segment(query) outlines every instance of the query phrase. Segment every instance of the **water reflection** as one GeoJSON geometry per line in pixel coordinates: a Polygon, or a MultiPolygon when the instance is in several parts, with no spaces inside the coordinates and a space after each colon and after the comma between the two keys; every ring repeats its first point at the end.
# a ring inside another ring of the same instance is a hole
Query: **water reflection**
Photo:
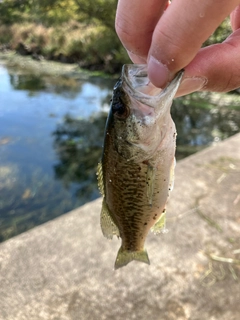
{"type": "Polygon", "coordinates": [[[26,75],[10,74],[10,83],[15,90],[20,90],[37,91],[41,90],[46,89],[46,87],[45,83],[41,77],[32,75],[26,75]]]}
{"type": "Polygon", "coordinates": [[[67,188],[72,183],[77,183],[76,196],[83,198],[87,201],[90,201],[100,195],[97,189],[96,170],[97,163],[98,163],[101,156],[104,130],[106,118],[106,113],[102,112],[97,115],[92,116],[88,119],[75,119],[68,115],[65,116],[63,123],[59,124],[56,130],[53,134],[55,139],[54,146],[59,160],[58,164],[54,165],[55,175],[58,179],[61,179],[67,188]]]}
{"type": "MultiPolygon", "coordinates": [[[[62,96],[68,99],[74,99],[78,96],[83,92],[88,99],[91,98],[90,92],[92,91],[92,94],[94,94],[94,81],[91,83],[73,78],[71,78],[64,76],[59,76],[55,77],[49,76],[45,76],[37,74],[28,74],[10,73],[9,75],[10,79],[10,83],[14,90],[23,90],[27,92],[29,96],[42,92],[47,92],[62,96]]],[[[103,90],[106,89],[106,86],[101,89],[103,90]]]]}
{"type": "MultiPolygon", "coordinates": [[[[0,213],[0,241],[22,232],[34,226],[54,218],[99,196],[96,178],[96,167],[101,155],[106,116],[114,80],[96,78],[86,81],[78,77],[54,76],[35,74],[25,74],[21,71],[12,69],[8,70],[0,65],[0,213]]],[[[177,158],[179,159],[196,151],[215,141],[223,139],[239,131],[240,121],[240,109],[218,108],[214,106],[206,106],[206,101],[202,101],[197,106],[184,99],[179,99],[173,103],[172,115],[176,123],[178,134],[177,158]]]]}
{"type": "Polygon", "coordinates": [[[172,109],[172,116],[176,124],[178,136],[177,137],[177,146],[176,155],[177,159],[185,157],[195,152],[200,150],[214,142],[218,142],[239,132],[240,124],[240,109],[232,109],[224,107],[219,108],[219,107],[212,105],[209,107],[208,102],[202,102],[202,106],[190,106],[187,100],[187,103],[184,97],[174,101],[172,109]],[[205,109],[206,103],[208,107],[205,109]]]}

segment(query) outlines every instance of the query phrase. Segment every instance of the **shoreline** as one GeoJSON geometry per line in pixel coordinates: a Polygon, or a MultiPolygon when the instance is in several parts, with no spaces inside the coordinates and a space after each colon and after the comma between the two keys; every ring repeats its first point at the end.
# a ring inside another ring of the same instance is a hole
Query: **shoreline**
{"type": "Polygon", "coordinates": [[[12,50],[8,50],[6,51],[0,51],[0,63],[7,65],[10,68],[19,69],[19,73],[23,68],[25,73],[37,73],[42,75],[51,76],[58,76],[71,77],[77,80],[77,79],[86,80],[95,77],[101,77],[105,79],[117,79],[119,75],[118,74],[112,75],[102,71],[92,71],[81,67],[76,63],[67,63],[58,61],[42,59],[36,59],[31,55],[25,56],[19,55],[16,51],[12,50]]]}
{"type": "MultiPolygon", "coordinates": [[[[4,52],[0,50],[0,64],[3,63],[9,68],[18,69],[20,74],[24,69],[24,73],[31,73],[46,76],[60,76],[74,79],[75,80],[87,80],[93,78],[100,77],[104,79],[110,79],[117,80],[121,73],[111,74],[101,71],[93,71],[80,67],[78,63],[68,63],[44,59],[37,60],[32,56],[23,56],[17,53],[13,50],[8,50],[4,52]]],[[[195,92],[177,99],[183,100],[186,105],[194,105],[209,109],[216,108],[220,109],[225,107],[230,109],[239,110],[240,108],[240,94],[235,92],[235,93],[202,92],[201,92],[195,92]]]]}

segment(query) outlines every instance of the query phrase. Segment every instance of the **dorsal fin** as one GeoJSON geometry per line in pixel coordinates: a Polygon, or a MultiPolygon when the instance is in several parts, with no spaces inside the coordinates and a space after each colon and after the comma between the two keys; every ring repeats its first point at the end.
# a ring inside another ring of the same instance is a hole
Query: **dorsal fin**
{"type": "Polygon", "coordinates": [[[104,192],[104,186],[103,177],[102,162],[100,162],[99,164],[98,162],[97,171],[97,177],[99,190],[103,197],[105,195],[104,192]]]}

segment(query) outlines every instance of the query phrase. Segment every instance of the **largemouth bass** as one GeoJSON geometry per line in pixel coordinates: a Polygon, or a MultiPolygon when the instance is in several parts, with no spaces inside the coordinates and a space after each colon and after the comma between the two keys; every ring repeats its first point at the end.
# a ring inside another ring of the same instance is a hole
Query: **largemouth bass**
{"type": "Polygon", "coordinates": [[[106,238],[111,238],[115,235],[122,239],[122,244],[118,252],[115,264],[115,270],[126,265],[133,260],[141,261],[150,264],[147,252],[144,248],[144,243],[150,228],[156,233],[162,232],[165,225],[165,207],[169,193],[173,186],[175,161],[176,129],[170,114],[170,110],[173,99],[181,81],[183,71],[179,72],[169,85],[163,90],[155,87],[151,84],[147,76],[146,65],[123,65],[121,78],[114,86],[111,106],[106,125],[102,159],[98,166],[98,179],[100,191],[103,196],[103,201],[100,221],[103,234],[106,238]]]}

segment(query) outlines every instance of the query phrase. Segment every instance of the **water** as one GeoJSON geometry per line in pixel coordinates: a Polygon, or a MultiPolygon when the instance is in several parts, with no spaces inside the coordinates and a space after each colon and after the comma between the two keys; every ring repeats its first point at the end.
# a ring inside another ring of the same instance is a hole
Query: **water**
{"type": "MultiPolygon", "coordinates": [[[[90,177],[79,175],[79,171],[86,172],[81,163],[85,154],[79,154],[77,160],[74,156],[74,148],[70,144],[69,139],[63,142],[68,133],[62,134],[61,129],[68,126],[68,118],[74,119],[81,123],[82,129],[89,121],[89,117],[95,113],[100,113],[104,108],[105,100],[112,91],[113,81],[101,81],[101,88],[98,79],[68,84],[66,79],[57,79],[46,81],[36,75],[22,74],[1,66],[0,71],[0,241],[24,231],[35,225],[42,223],[96,198],[99,196],[98,190],[85,185],[90,177]],[[72,177],[73,173],[78,174],[78,177],[72,177]],[[67,159],[66,156],[73,159],[67,159]]],[[[92,169],[91,178],[96,185],[96,179],[92,169]]],[[[85,135],[83,139],[91,139],[85,135]]],[[[102,148],[100,143],[98,149],[102,148]]]]}
{"type": "MultiPolygon", "coordinates": [[[[65,77],[46,77],[27,73],[0,65],[0,241],[4,240],[54,218],[99,196],[96,179],[96,167],[101,154],[104,128],[107,114],[108,104],[115,81],[96,78],[86,81],[65,77]]],[[[210,109],[188,105],[188,100],[177,100],[173,108],[173,115],[178,131],[178,140],[177,159],[182,158],[199,150],[215,141],[221,140],[237,132],[240,125],[240,110],[222,108],[220,112],[216,107],[210,109]]]]}

